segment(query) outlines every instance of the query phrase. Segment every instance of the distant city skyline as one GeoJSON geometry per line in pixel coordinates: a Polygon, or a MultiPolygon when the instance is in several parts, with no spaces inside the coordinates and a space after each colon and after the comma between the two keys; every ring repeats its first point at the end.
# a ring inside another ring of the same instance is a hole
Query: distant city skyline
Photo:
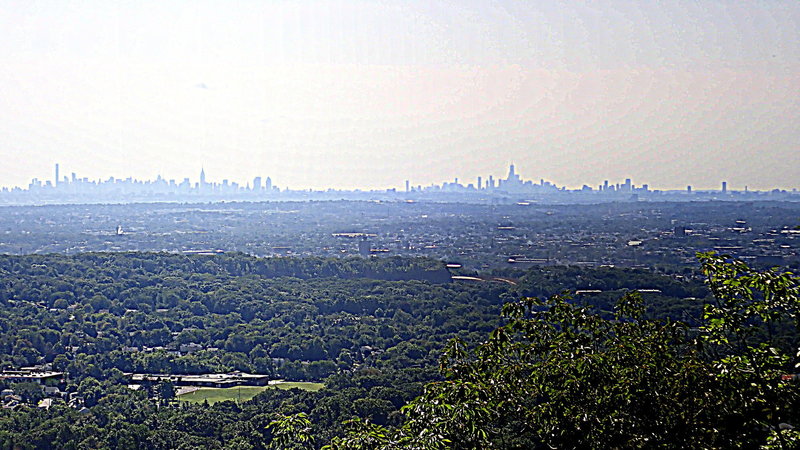
{"type": "MultiPolygon", "coordinates": [[[[118,193],[133,192],[153,192],[234,194],[251,192],[278,193],[282,190],[269,175],[257,176],[250,180],[234,180],[207,178],[205,167],[201,167],[199,175],[195,178],[188,176],[177,179],[158,176],[154,179],[139,179],[132,177],[101,177],[94,180],[74,172],[65,175],[59,163],[55,163],[52,179],[35,177],[24,187],[0,186],[0,193],[21,192],[34,194],[38,192],[75,193],[89,194],[94,190],[101,193],[104,186],[112,186],[118,193]]],[[[570,188],[545,179],[529,180],[519,175],[516,164],[509,164],[506,176],[478,176],[473,180],[456,177],[427,185],[415,184],[406,179],[402,187],[392,186],[381,189],[341,189],[331,188],[313,189],[284,187],[283,191],[329,191],[354,192],[359,191],[423,193],[472,192],[493,192],[512,195],[529,193],[544,194],[562,192],[599,192],[622,193],[685,192],[689,194],[696,192],[761,192],[748,186],[740,188],[729,186],[727,181],[721,180],[717,188],[703,189],[690,184],[681,189],[665,189],[645,183],[636,183],[631,177],[620,180],[606,179],[594,186],[585,183],[579,188],[570,188]]],[[[797,187],[787,190],[796,193],[797,187]]],[[[772,188],[765,191],[775,190],[780,188],[772,188]]]]}
{"type": "Polygon", "coordinates": [[[507,165],[516,162],[524,179],[545,178],[571,188],[629,178],[665,189],[715,189],[724,179],[732,189],[794,189],[800,177],[800,7],[796,0],[769,1],[631,2],[604,0],[589,2],[438,0],[428,2],[343,0],[334,4],[309,0],[250,2],[47,2],[8,0],[0,10],[0,185],[25,187],[32,177],[43,178],[56,160],[89,178],[181,179],[205,167],[217,179],[246,181],[270,173],[292,189],[402,189],[405,179],[422,186],[453,178],[504,177],[507,165]]]}

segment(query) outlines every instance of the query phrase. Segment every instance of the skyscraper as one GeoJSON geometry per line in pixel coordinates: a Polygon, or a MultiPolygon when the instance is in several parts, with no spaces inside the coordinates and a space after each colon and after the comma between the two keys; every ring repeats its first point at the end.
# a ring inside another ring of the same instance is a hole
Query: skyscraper
{"type": "Polygon", "coordinates": [[[499,180],[499,188],[511,192],[516,192],[520,191],[523,187],[523,183],[519,175],[515,171],[515,167],[512,163],[509,168],[509,172],[508,176],[506,180],[499,180]]]}
{"type": "Polygon", "coordinates": [[[204,168],[201,168],[200,179],[200,185],[205,185],[206,183],[206,179],[205,175],[204,168]]]}
{"type": "Polygon", "coordinates": [[[55,181],[54,186],[58,186],[59,182],[59,165],[57,162],[55,165],[55,181]]]}

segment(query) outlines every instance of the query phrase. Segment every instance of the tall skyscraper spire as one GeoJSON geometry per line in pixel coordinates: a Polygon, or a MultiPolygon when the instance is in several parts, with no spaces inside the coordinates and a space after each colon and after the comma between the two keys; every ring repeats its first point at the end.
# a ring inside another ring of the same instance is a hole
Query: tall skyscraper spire
{"type": "Polygon", "coordinates": [[[200,178],[200,184],[203,185],[207,182],[206,181],[204,169],[205,168],[201,167],[200,178]]]}

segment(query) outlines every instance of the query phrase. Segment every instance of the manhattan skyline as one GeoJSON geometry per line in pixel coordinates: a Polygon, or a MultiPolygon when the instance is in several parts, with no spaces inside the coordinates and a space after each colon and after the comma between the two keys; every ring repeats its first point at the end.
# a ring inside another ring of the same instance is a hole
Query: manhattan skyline
{"type": "Polygon", "coordinates": [[[479,176],[474,180],[454,178],[425,186],[406,180],[403,187],[388,187],[384,189],[295,189],[278,186],[270,176],[258,176],[249,181],[223,179],[217,181],[202,168],[197,178],[168,179],[159,176],[154,179],[118,178],[112,176],[93,180],[73,172],[66,174],[57,162],[51,178],[33,178],[25,188],[0,186],[0,204],[40,204],[113,202],[118,203],[164,201],[183,202],[241,200],[332,200],[339,199],[362,200],[408,200],[481,202],[501,200],[506,202],[521,201],[569,202],[661,200],[665,201],[720,200],[773,200],[779,197],[786,200],[800,200],[797,189],[784,190],[780,189],[758,190],[729,186],[727,181],[722,181],[717,189],[698,189],[690,184],[681,190],[664,189],[627,178],[623,181],[607,179],[597,186],[583,185],[578,189],[570,189],[545,179],[531,180],[520,176],[515,165],[511,164],[505,177],[479,176]]]}

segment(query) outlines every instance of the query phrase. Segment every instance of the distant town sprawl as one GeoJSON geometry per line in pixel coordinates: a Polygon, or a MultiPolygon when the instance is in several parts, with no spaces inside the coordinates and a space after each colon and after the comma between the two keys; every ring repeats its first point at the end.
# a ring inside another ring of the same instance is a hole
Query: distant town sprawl
{"type": "Polygon", "coordinates": [[[187,254],[241,252],[257,256],[309,256],[332,257],[365,256],[426,256],[471,270],[529,267],[533,265],[562,265],[661,268],[695,268],[696,252],[712,250],[735,256],[757,265],[798,267],[800,202],[780,201],[737,202],[715,201],[689,202],[614,202],[580,205],[546,205],[527,203],[491,204],[377,201],[285,201],[281,202],[223,202],[208,204],[147,203],[102,205],[0,206],[0,253],[15,254],[46,253],[74,254],[89,251],[163,251],[187,254]]]}
{"type": "Polygon", "coordinates": [[[749,190],[746,185],[741,189],[728,189],[727,182],[722,181],[719,189],[697,190],[689,186],[681,190],[657,190],[647,184],[635,185],[630,178],[621,183],[611,183],[607,180],[596,186],[583,185],[580,189],[570,189],[542,179],[537,182],[522,179],[512,164],[509,168],[508,175],[503,179],[477,177],[473,182],[461,183],[457,177],[452,181],[427,186],[415,185],[409,180],[405,180],[405,187],[379,190],[298,190],[277,187],[271,178],[258,176],[243,185],[226,179],[219,182],[208,182],[204,168],[200,173],[198,181],[166,179],[159,176],[154,180],[123,179],[111,177],[104,180],[92,180],[78,177],[75,172],[63,177],[56,163],[54,179],[33,179],[26,188],[4,187],[0,192],[0,204],[124,203],[133,202],[201,202],[227,200],[238,201],[271,200],[327,200],[452,201],[474,203],[530,202],[556,204],[635,201],[760,200],[800,200],[798,189],[757,191],[749,190]]]}

